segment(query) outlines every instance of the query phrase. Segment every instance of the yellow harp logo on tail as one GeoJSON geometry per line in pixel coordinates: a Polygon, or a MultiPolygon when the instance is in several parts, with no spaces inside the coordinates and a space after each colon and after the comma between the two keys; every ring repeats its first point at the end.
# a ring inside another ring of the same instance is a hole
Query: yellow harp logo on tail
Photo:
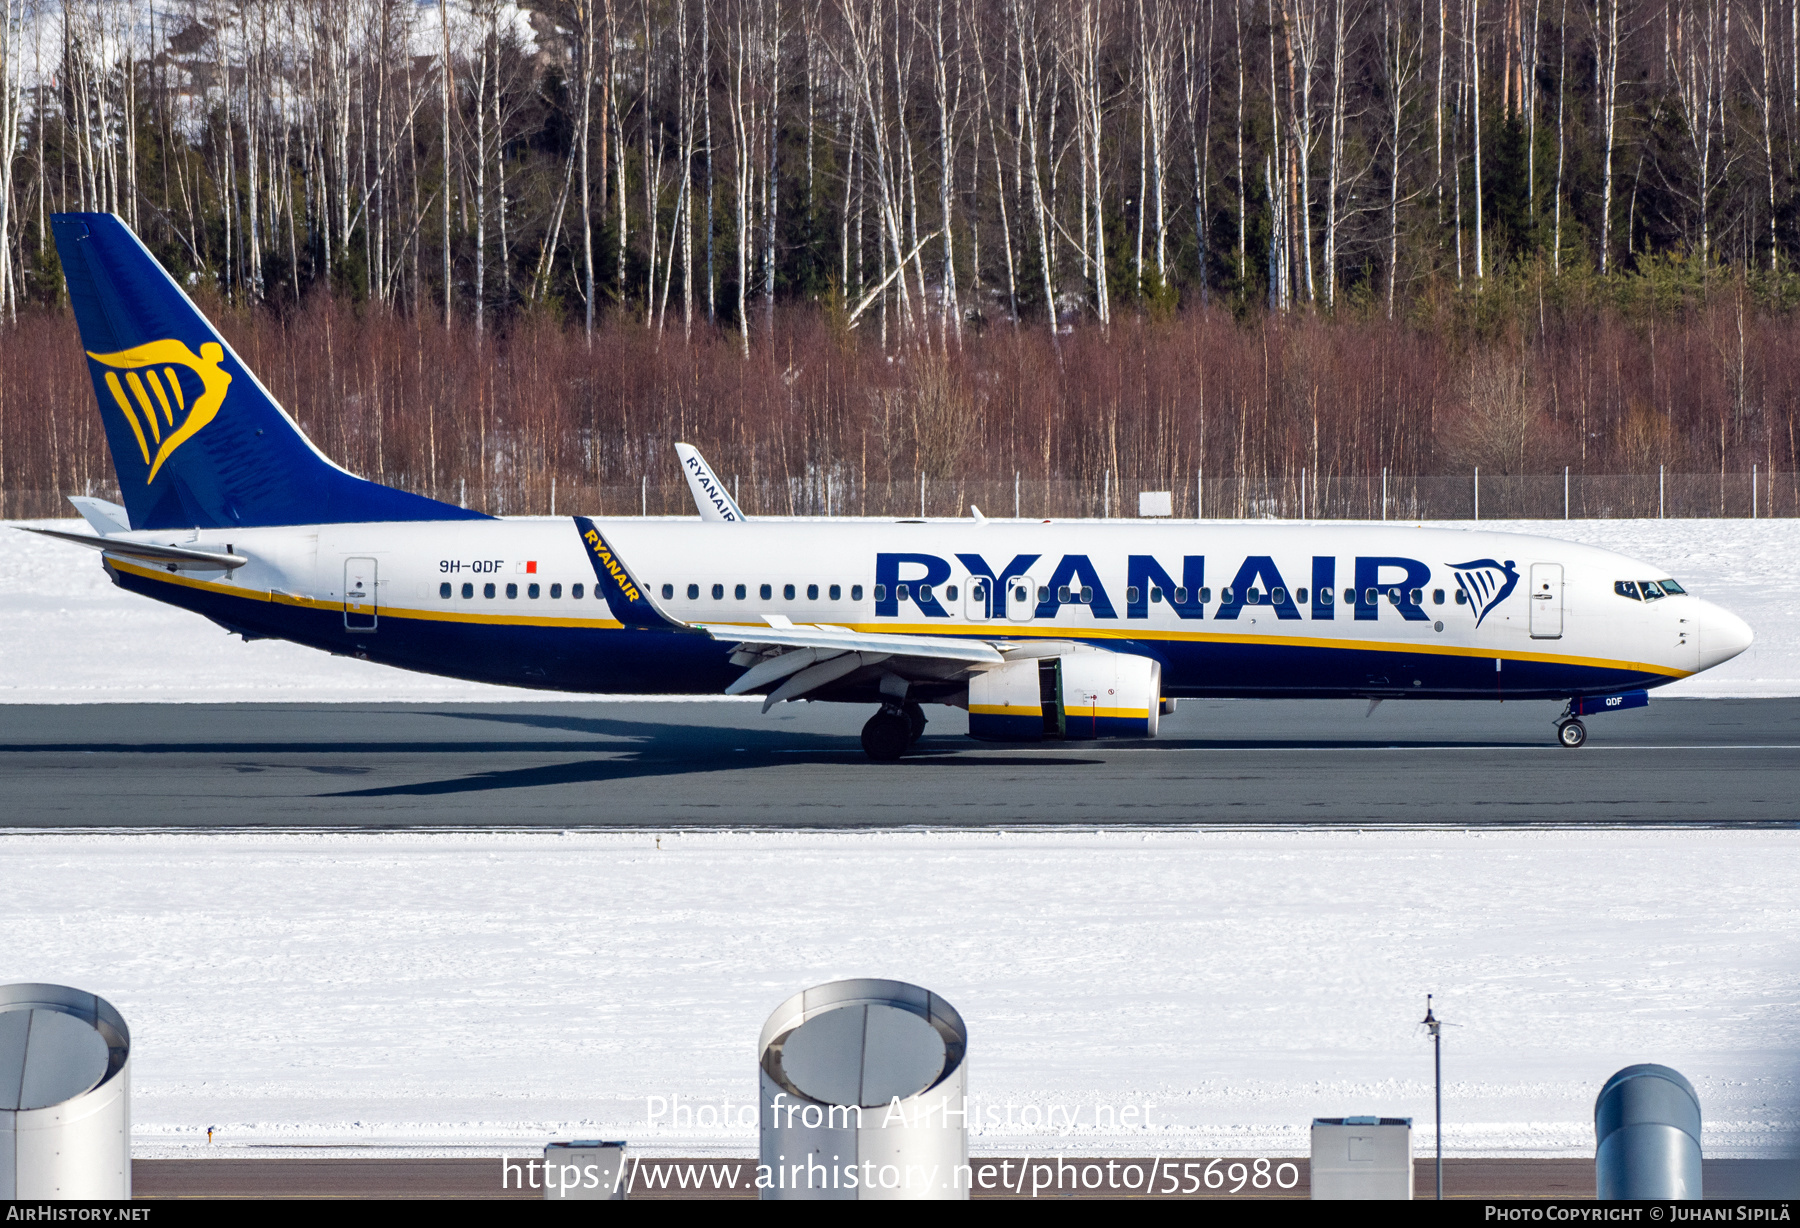
{"type": "Polygon", "coordinates": [[[110,354],[88,353],[89,358],[111,369],[105,372],[105,383],[130,426],[149,470],[146,485],[154,481],[163,462],[214,418],[221,407],[232,377],[220,369],[225,353],[219,342],[203,342],[198,356],[180,341],[166,338],[110,354]],[[176,368],[184,368],[198,377],[202,389],[190,406],[176,368]]]}

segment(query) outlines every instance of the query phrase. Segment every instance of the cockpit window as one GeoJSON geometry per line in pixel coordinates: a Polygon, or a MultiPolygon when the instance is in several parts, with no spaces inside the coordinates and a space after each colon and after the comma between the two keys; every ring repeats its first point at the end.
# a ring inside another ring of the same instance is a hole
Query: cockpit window
{"type": "Polygon", "coordinates": [[[1672,579],[1664,579],[1659,582],[1661,588],[1665,595],[1686,595],[1685,588],[1672,579]]]}
{"type": "Polygon", "coordinates": [[[1635,581],[1615,581],[1615,594],[1635,600],[1641,600],[1635,581]]]}
{"type": "Polygon", "coordinates": [[[1665,594],[1656,581],[1644,581],[1639,583],[1645,601],[1659,600],[1665,594]]]}

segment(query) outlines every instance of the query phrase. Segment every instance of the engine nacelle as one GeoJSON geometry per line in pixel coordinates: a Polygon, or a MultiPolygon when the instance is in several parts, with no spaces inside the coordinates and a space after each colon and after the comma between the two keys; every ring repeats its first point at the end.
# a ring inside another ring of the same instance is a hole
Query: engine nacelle
{"type": "Polygon", "coordinates": [[[1160,663],[1147,657],[1102,651],[1094,651],[1016,661],[978,674],[969,682],[969,736],[990,741],[1038,741],[1046,739],[1144,738],[1156,735],[1160,710],[1160,663]]]}

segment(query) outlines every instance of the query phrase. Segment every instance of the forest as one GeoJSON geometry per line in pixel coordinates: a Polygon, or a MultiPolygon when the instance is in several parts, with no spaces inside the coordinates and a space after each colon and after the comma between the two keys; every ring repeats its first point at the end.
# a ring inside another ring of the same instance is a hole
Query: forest
{"type": "Polygon", "coordinates": [[[1800,325],[1800,0],[574,0],[570,3],[367,0],[0,0],[0,512],[53,515],[62,494],[108,491],[112,475],[47,221],[58,210],[111,210],[125,218],[325,451],[366,476],[500,512],[683,510],[670,443],[699,444],[755,511],[963,514],[972,499],[1003,515],[1131,514],[1137,490],[1171,489],[1179,515],[1432,515],[1505,514],[1795,514],[1800,325]]]}

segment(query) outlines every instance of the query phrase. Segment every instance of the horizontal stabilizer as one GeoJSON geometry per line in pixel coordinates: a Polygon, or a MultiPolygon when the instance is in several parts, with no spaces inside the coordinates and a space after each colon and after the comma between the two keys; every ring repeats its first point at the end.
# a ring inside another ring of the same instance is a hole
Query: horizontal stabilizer
{"type": "Polygon", "coordinates": [[[722,642],[801,648],[827,649],[836,652],[868,652],[907,657],[940,659],[999,665],[1004,659],[998,650],[984,641],[959,637],[859,632],[844,627],[796,625],[786,627],[735,625],[695,624],[699,630],[722,642]]]}
{"type": "Polygon", "coordinates": [[[233,570],[249,562],[248,558],[228,553],[122,540],[115,537],[98,537],[47,529],[15,526],[27,531],[100,550],[110,555],[174,567],[180,570],[233,570]]]}
{"type": "Polygon", "coordinates": [[[95,531],[103,536],[131,531],[127,509],[120,505],[96,498],[84,496],[69,496],[68,500],[95,531]]]}

